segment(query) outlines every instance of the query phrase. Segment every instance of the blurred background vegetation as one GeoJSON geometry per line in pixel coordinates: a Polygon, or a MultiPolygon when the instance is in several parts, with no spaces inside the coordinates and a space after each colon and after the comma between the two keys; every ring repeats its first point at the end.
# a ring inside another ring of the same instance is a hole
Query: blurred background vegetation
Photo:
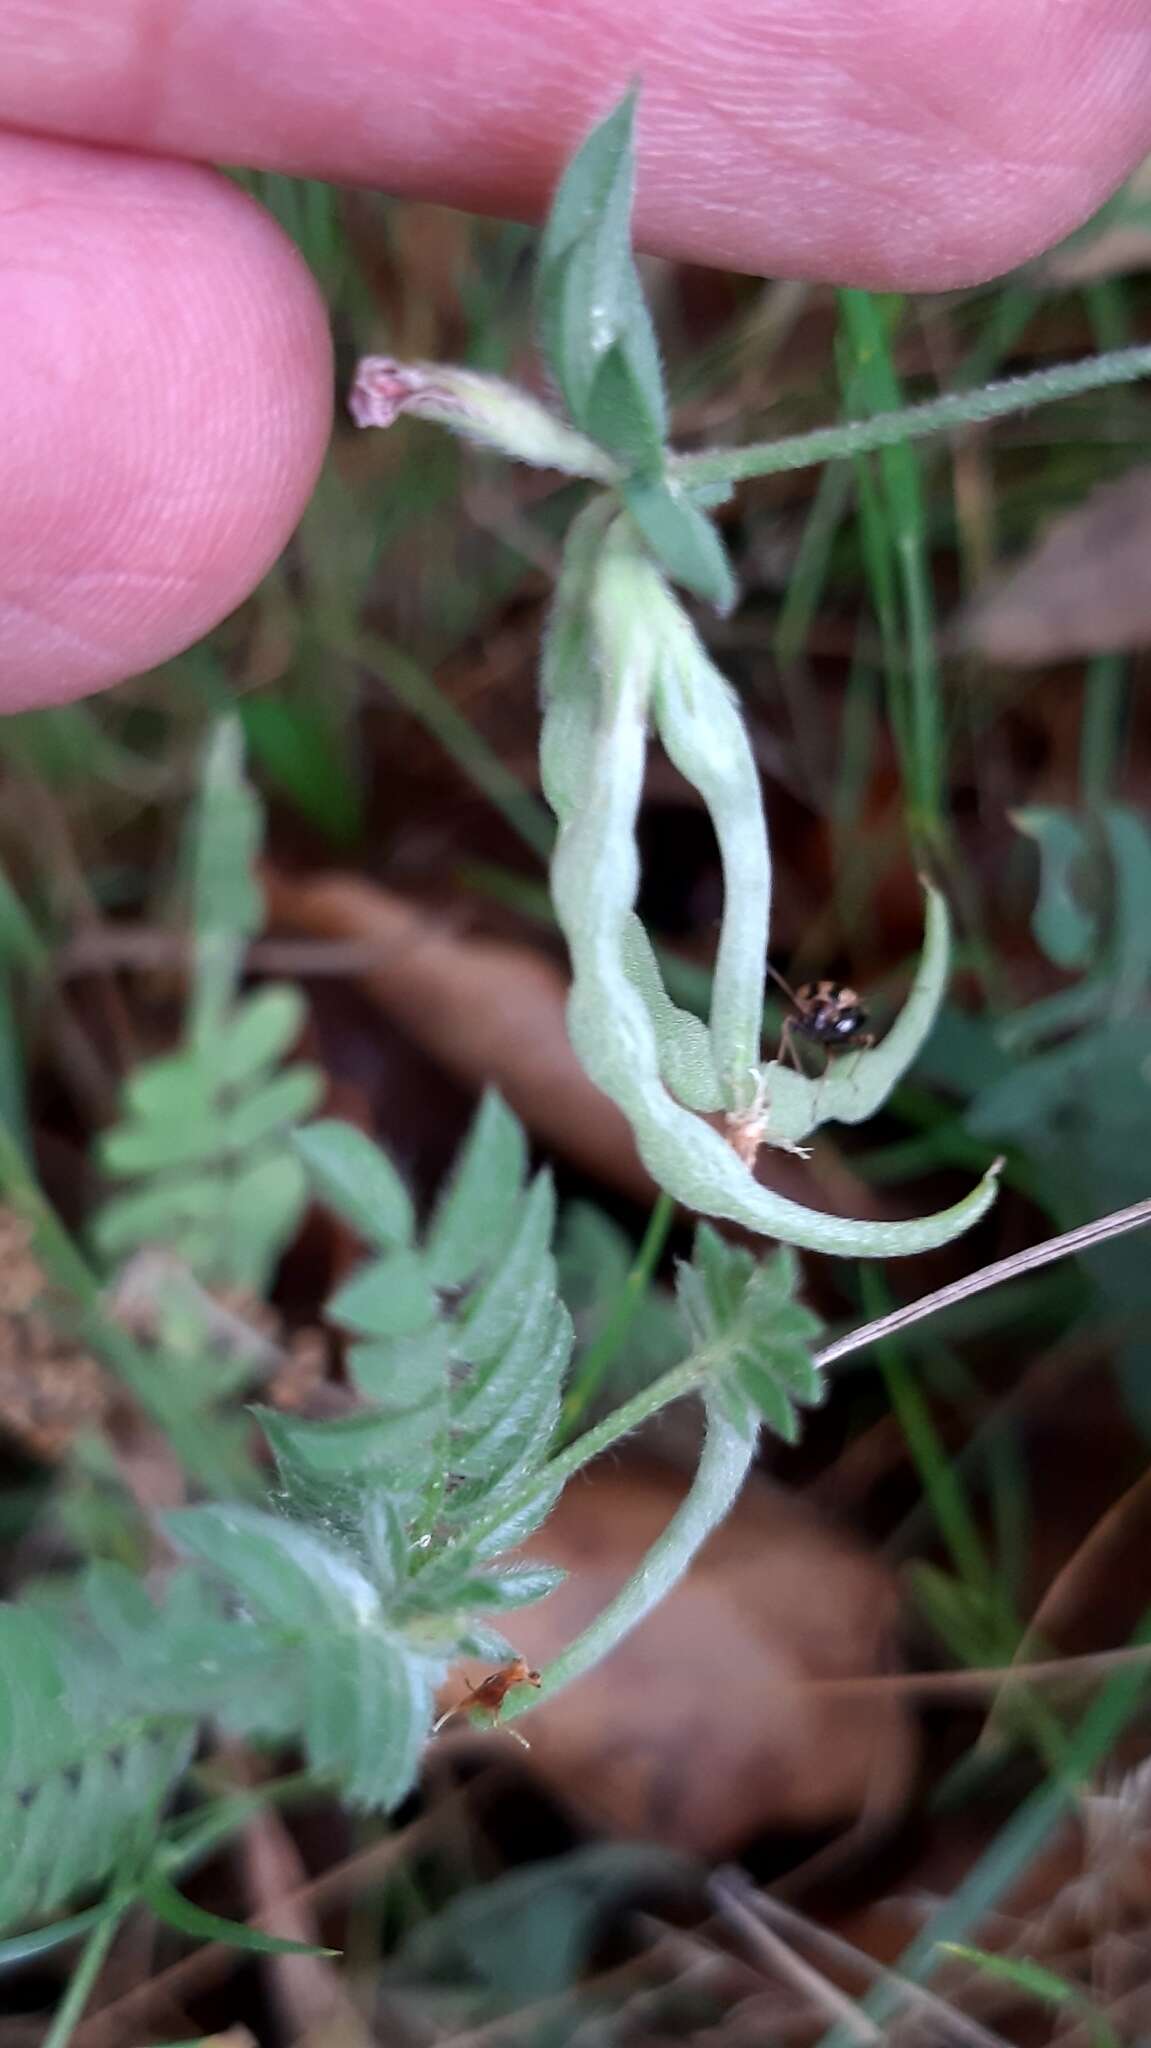
{"type": "MultiPolygon", "coordinates": [[[[1151,2033],[1151,1783],[1139,1661],[1108,1663],[1151,1617],[1151,1258],[1139,1234],[976,1300],[845,1367],[797,1450],[768,1447],[762,1479],[662,1627],[603,1668],[528,1758],[500,1739],[446,1745],[391,1834],[314,1805],[272,1814],[201,1877],[205,1903],[236,1914],[290,1899],[284,1930],[339,1941],[345,1961],[225,1956],[176,1981],[166,1938],[139,1933],[79,2041],[162,2042],[225,2027],[228,2043],[723,2043],[832,2040],[1137,2040],[1151,2033]],[[896,1999],[884,1971],[928,1923],[906,1966],[933,1990],[896,1999]],[[1045,1666],[1034,1685],[1003,1690],[994,1675],[1014,1662],[1045,1666]],[[152,2006],[114,2003],[155,1978],[152,2006]]],[[[95,700],[0,722],[0,1096],[66,1219],[81,1232],[103,1195],[97,1148],[127,1074],[172,1041],[185,955],[172,915],[176,848],[210,721],[235,706],[270,814],[265,929],[250,949],[249,975],[295,978],[307,999],[299,1049],[322,1072],[329,1108],[380,1136],[426,1206],[485,1080],[501,1085],[560,1174],[565,1283],[585,1353],[615,1320],[609,1394],[618,1399],[670,1355],[664,1267],[620,1338],[619,1308],[652,1194],[617,1130],[592,1124],[562,1034],[563,963],[544,888],[550,823],[536,786],[536,659],[551,576],[580,488],[483,458],[418,422],[361,435],[339,410],[331,457],[296,538],[250,601],[186,655],[95,700]]],[[[777,871],[772,959],[791,981],[834,975],[863,991],[882,1030],[920,939],[914,849],[928,843],[955,907],[959,949],[950,1001],[918,1069],[875,1124],[768,1169],[817,1206],[881,1217],[938,1207],[1003,1149],[1004,1196],[970,1241],[885,1270],[805,1259],[808,1298],[836,1328],[1148,1193],[1151,1170],[1151,734],[1144,693],[1151,616],[1151,399],[1136,385],[930,444],[745,485],[720,515],[744,594],[734,618],[700,624],[741,699],[761,767],[777,871]]],[[[1072,244],[993,288],[909,301],[643,261],[683,448],[760,439],[1151,337],[1151,181],[1142,173],[1072,244]]],[[[361,352],[456,361],[539,386],[528,317],[533,236],[523,228],[273,176],[243,177],[301,248],[330,305],[341,394],[361,352]]],[[[154,1443],[105,1407],[83,1356],[3,1320],[0,1377],[9,1591],[60,1555],[122,1555],[124,1470],[139,1499],[167,1483],[154,1443]]],[[[721,887],[711,830],[688,788],[658,756],[649,767],[641,908],[689,1004],[706,992],[721,887]]],[[[597,1589],[669,1512],[689,1454],[673,1421],[571,1501],[544,1551],[597,1589]]],[[[304,1332],[343,1250],[313,1217],[279,1268],[270,1314],[304,1332]]],[[[56,1977],[19,1979],[0,2043],[29,2043],[56,1977]]],[[[336,1365],[313,1357],[292,1399],[319,1414],[336,1365]]]]}

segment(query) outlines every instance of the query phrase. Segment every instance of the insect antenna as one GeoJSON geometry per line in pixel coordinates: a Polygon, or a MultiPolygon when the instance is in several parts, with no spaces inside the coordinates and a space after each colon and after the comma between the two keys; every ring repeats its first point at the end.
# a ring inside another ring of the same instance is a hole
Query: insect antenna
{"type": "Polygon", "coordinates": [[[769,961],[765,961],[766,971],[783,991],[797,1009],[801,1007],[795,991],[783,976],[769,961]]]}

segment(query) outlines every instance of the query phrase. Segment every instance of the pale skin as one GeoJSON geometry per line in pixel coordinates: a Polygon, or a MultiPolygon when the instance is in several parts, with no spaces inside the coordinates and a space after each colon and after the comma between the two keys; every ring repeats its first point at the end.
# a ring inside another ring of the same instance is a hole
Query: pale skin
{"type": "Polygon", "coordinates": [[[566,155],[633,76],[643,80],[638,238],[649,249],[767,274],[932,290],[993,277],[1053,242],[1090,214],[1151,145],[1151,0],[15,0],[0,3],[0,276],[0,351],[4,420],[0,475],[0,709],[69,699],[171,658],[240,603],[284,545],[308,499],[331,428],[332,377],[325,311],[307,271],[271,220],[207,165],[226,161],[316,175],[530,219],[538,218],[566,155]]]}

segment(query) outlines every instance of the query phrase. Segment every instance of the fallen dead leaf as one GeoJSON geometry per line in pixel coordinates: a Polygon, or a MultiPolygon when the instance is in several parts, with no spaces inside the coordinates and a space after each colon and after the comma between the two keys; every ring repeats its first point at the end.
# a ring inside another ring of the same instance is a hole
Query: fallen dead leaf
{"type": "MultiPolygon", "coordinates": [[[[804,1689],[808,1680],[869,1674],[889,1667],[898,1606],[894,1582],[878,1561],[814,1514],[797,1498],[756,1477],[676,1590],[604,1663],[518,1724],[532,1743],[524,1764],[582,1819],[598,1829],[639,1836],[707,1857],[728,1854],[767,1829],[802,1830],[895,1814],[906,1794],[916,1754],[912,1723],[899,1697],[837,1697],[804,1689]]],[[[514,1620],[514,1646],[533,1664],[545,1664],[611,1600],[680,1503],[684,1481],[661,1465],[630,1455],[574,1481],[527,1553],[565,1567],[572,1575],[555,1593],[514,1620]]],[[[475,1733],[465,1725],[452,1739],[512,1744],[510,1735],[475,1733]]]]}
{"type": "Polygon", "coordinates": [[[948,637],[998,663],[1025,667],[1045,662],[1151,644],[1151,466],[1140,466],[1092,491],[1080,504],[1051,522],[1034,547],[965,609],[948,637]]]}
{"type": "Polygon", "coordinates": [[[560,970],[538,953],[506,942],[466,935],[396,894],[353,875],[333,874],[300,883],[275,874],[264,877],[268,913],[274,923],[318,936],[364,939],[379,947],[379,961],[357,978],[381,1008],[452,1073],[472,1086],[495,1085],[533,1133],[566,1156],[643,1201],[654,1200],[655,1189],[639,1159],[627,1120],[585,1075],[571,1048],[565,1028],[566,980],[560,970]]]}

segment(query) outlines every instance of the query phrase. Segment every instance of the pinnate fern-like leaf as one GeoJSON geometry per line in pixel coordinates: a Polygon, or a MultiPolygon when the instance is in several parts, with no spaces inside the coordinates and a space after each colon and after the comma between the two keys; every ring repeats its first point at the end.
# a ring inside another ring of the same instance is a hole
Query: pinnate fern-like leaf
{"type": "Polygon", "coordinates": [[[55,1913],[72,1898],[147,1855],[168,1795],[186,1766],[194,1741],[194,1716],[148,1698],[148,1687],[126,1681],[111,1684],[95,1631],[90,1642],[70,1623],[73,1618],[26,1606],[0,1605],[0,1930],[55,1913]]]}
{"type": "Polygon", "coordinates": [[[188,851],[194,964],[184,1043],[176,1052],[140,1065],[125,1083],[122,1120],[104,1137],[100,1156],[106,1174],[121,1185],[94,1218],[93,1236],[104,1257],[118,1261],[146,1244],[175,1251],[204,1285],[260,1290],[299,1219],[305,1198],[304,1168],[288,1142],[290,1130],[315,1108],[321,1076],[306,1064],[281,1065],[301,1029],[305,1008],[296,990],[271,986],[243,996],[237,991],[244,950],[262,915],[254,868],[261,836],[260,804],[244,777],[241,739],[235,721],[224,720],[209,739],[188,851]]]}

